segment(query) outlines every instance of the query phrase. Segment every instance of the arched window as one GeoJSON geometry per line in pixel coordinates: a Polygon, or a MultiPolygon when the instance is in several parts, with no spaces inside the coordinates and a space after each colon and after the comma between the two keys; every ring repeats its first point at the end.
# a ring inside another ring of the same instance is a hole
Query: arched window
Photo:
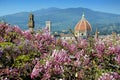
{"type": "Polygon", "coordinates": [[[83,33],[80,34],[83,36],[83,33]]]}

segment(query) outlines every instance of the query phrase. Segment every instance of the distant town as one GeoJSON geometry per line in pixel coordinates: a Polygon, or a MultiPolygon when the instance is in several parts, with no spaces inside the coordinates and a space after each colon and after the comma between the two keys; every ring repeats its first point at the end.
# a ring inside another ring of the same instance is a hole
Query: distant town
{"type": "MultiPolygon", "coordinates": [[[[105,35],[99,35],[99,33],[100,33],[98,29],[96,27],[96,30],[94,34],[92,34],[92,26],[91,25],[85,17],[84,12],[81,17],[81,21],[80,19],[76,25],[75,24],[74,30],[72,30],[70,29],[68,33],[64,33],[67,31],[62,30],[62,31],[58,33],[57,31],[53,33],[51,29],[52,29],[52,22],[50,21],[46,21],[46,27],[50,33],[50,34],[54,35],[54,37],[63,39],[64,40],[75,40],[76,37],[80,37],[85,39],[86,38],[93,37],[97,39],[99,36],[99,38],[103,38],[107,36],[105,35]]],[[[30,31],[33,32],[34,30],[35,23],[34,20],[34,15],[32,13],[29,15],[29,19],[28,26],[30,31]]],[[[111,34],[111,35],[115,36],[119,36],[119,34],[115,34],[117,33],[113,31],[111,34]]]]}
{"type": "MultiPolygon", "coordinates": [[[[113,30],[111,33],[105,35],[101,35],[99,30],[100,29],[96,27],[96,30],[93,30],[93,29],[90,22],[85,18],[85,14],[84,13],[81,15],[81,19],[77,22],[77,25],[76,23],[74,29],[63,30],[59,31],[52,31],[53,27],[52,29],[52,21],[46,21],[46,27],[50,33],[50,34],[54,35],[54,37],[63,39],[64,40],[75,40],[75,37],[87,38],[90,37],[99,38],[97,37],[102,38],[103,38],[107,35],[112,35],[110,34],[118,36],[120,35],[118,33],[117,35],[118,31],[117,33],[113,30]]],[[[29,16],[28,26],[29,30],[33,32],[34,31],[35,31],[34,27],[35,29],[35,23],[34,14],[30,13],[29,16]]],[[[4,20],[1,20],[0,23],[7,24],[4,20]]],[[[110,26],[109,30],[110,29],[113,27],[116,27],[114,26],[110,26]]]]}

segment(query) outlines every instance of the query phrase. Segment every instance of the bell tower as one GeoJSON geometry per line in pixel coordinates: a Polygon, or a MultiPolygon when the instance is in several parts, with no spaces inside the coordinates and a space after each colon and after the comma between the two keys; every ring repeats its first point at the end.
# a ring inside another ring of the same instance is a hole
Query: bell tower
{"type": "Polygon", "coordinates": [[[99,35],[98,29],[96,27],[96,30],[94,38],[97,39],[98,39],[99,35]]]}
{"type": "Polygon", "coordinates": [[[30,31],[33,31],[34,29],[34,25],[35,27],[34,22],[34,15],[32,14],[29,15],[29,19],[28,26],[30,31]]]}
{"type": "Polygon", "coordinates": [[[51,22],[50,21],[46,21],[46,28],[48,28],[48,31],[51,32],[51,22]]]}

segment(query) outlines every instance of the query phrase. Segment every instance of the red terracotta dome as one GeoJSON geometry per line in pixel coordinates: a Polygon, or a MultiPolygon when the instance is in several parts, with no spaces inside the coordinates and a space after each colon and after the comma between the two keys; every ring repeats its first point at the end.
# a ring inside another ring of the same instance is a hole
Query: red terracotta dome
{"type": "Polygon", "coordinates": [[[84,18],[84,14],[83,13],[82,18],[77,24],[75,27],[75,31],[80,31],[84,32],[87,31],[91,31],[91,29],[92,31],[91,26],[88,21],[84,18]]]}

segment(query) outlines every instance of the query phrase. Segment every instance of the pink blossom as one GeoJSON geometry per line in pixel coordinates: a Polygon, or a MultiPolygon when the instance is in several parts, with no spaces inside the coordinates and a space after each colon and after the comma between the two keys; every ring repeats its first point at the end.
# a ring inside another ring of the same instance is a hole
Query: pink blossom
{"type": "Polygon", "coordinates": [[[84,48],[88,47],[88,43],[86,39],[80,39],[78,42],[78,48],[84,48]]]}
{"type": "Polygon", "coordinates": [[[34,67],[31,74],[31,78],[33,79],[39,76],[39,74],[42,70],[42,67],[38,61],[37,63],[34,67]]]}
{"type": "Polygon", "coordinates": [[[62,49],[63,50],[58,51],[60,50],[54,50],[53,55],[52,53],[52,57],[53,57],[55,62],[62,64],[66,62],[69,62],[70,60],[70,59],[66,51],[62,49]]]}
{"type": "Polygon", "coordinates": [[[43,76],[41,80],[50,80],[51,75],[49,74],[51,73],[46,72],[43,76]]]}
{"type": "Polygon", "coordinates": [[[0,42],[4,42],[4,40],[0,35],[0,42]]]}
{"type": "Polygon", "coordinates": [[[114,72],[109,72],[111,73],[103,73],[102,76],[99,77],[98,80],[119,80],[120,79],[120,75],[118,73],[114,72]]]}
{"type": "Polygon", "coordinates": [[[113,46],[111,46],[107,49],[109,50],[109,54],[111,54],[115,53],[115,47],[113,46]]]}
{"type": "Polygon", "coordinates": [[[120,65],[120,54],[118,55],[116,55],[115,59],[120,65]]]}
{"type": "Polygon", "coordinates": [[[30,40],[34,39],[34,37],[29,30],[27,30],[23,32],[23,36],[24,35],[26,39],[30,40]]]}
{"type": "Polygon", "coordinates": [[[18,26],[14,26],[15,33],[16,31],[17,33],[22,35],[22,31],[18,26]]]}
{"type": "Polygon", "coordinates": [[[104,53],[105,49],[105,44],[101,41],[99,42],[95,45],[95,48],[98,54],[102,55],[104,53]]]}
{"type": "Polygon", "coordinates": [[[115,48],[115,50],[116,54],[120,54],[120,45],[117,45],[115,48]]]}

